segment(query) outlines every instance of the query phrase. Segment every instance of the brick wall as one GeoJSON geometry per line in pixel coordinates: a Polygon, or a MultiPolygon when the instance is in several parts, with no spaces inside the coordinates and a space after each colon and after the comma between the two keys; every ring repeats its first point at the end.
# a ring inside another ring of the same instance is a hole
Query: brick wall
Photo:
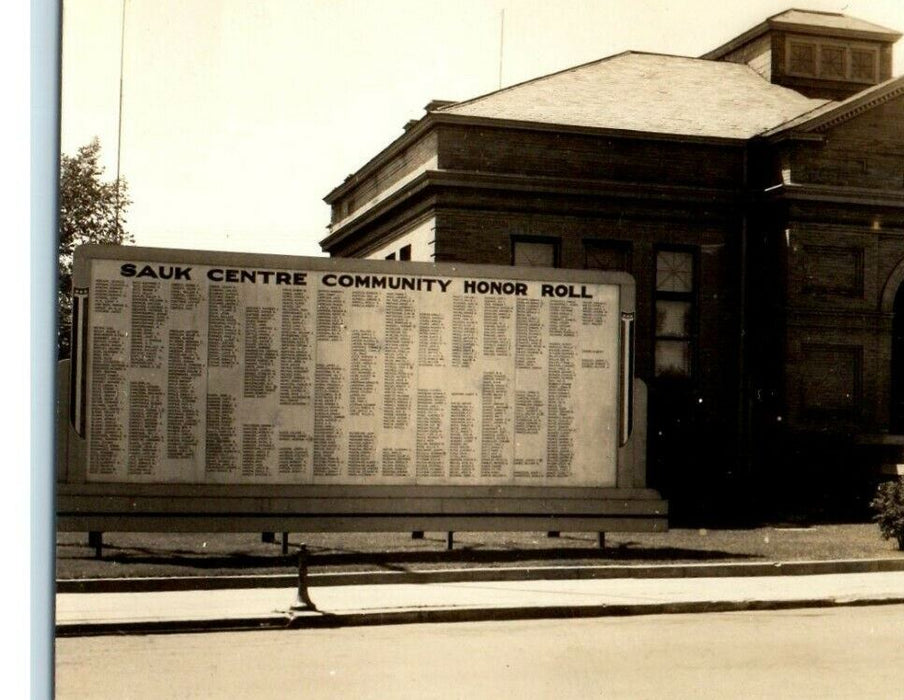
{"type": "Polygon", "coordinates": [[[332,204],[332,222],[335,227],[339,227],[353,216],[358,215],[384,199],[413,177],[427,169],[436,167],[437,159],[437,137],[435,132],[430,132],[365,176],[356,176],[358,180],[351,189],[332,204]]]}
{"type": "Polygon", "coordinates": [[[792,164],[792,177],[795,182],[829,185],[863,187],[903,191],[904,187],[904,95],[830,129],[824,143],[795,148],[792,164]]]}
{"type": "Polygon", "coordinates": [[[569,268],[584,268],[586,260],[586,245],[600,242],[619,243],[628,250],[637,287],[637,371],[643,379],[652,380],[652,351],[654,327],[653,302],[657,246],[662,244],[688,246],[697,252],[698,282],[696,305],[698,313],[697,333],[698,361],[694,385],[707,402],[724,410],[735,387],[727,378],[735,375],[738,343],[737,294],[737,222],[620,217],[592,216],[573,216],[484,209],[466,210],[455,208],[438,210],[436,222],[436,260],[505,265],[512,264],[512,238],[522,236],[551,238],[558,242],[560,265],[569,268]]]}
{"type": "Polygon", "coordinates": [[[675,141],[630,139],[556,131],[535,131],[482,127],[458,127],[446,125],[440,131],[439,162],[442,169],[555,177],[723,187],[736,187],[742,180],[743,159],[740,148],[702,143],[680,143],[675,141]]]}
{"type": "Polygon", "coordinates": [[[875,195],[891,203],[904,189],[904,96],[871,109],[854,118],[826,129],[823,143],[796,144],[789,155],[794,183],[836,187],[837,203],[802,202],[791,207],[787,224],[786,271],[786,332],[785,397],[790,427],[798,429],[879,432],[889,428],[891,367],[891,313],[881,305],[894,270],[904,262],[904,210],[875,201],[875,195]]]}

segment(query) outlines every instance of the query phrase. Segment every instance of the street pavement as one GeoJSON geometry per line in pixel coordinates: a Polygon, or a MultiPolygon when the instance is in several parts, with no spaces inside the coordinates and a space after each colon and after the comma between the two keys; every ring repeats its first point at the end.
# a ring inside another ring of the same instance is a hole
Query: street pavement
{"type": "Polygon", "coordinates": [[[652,578],[623,577],[588,578],[586,571],[562,569],[556,577],[540,576],[529,570],[522,571],[522,579],[509,575],[509,580],[459,580],[416,583],[372,583],[353,585],[317,585],[306,588],[314,610],[299,600],[297,587],[252,587],[205,590],[155,590],[124,592],[56,593],[56,636],[278,628],[329,627],[427,622],[617,616],[655,614],[803,608],[904,603],[904,570],[840,573],[846,568],[838,565],[835,572],[800,575],[724,575],[724,569],[712,568],[713,576],[707,576],[707,569],[698,569],[693,576],[683,576],[681,569],[652,578]]]}
{"type": "Polygon", "coordinates": [[[703,614],[514,620],[296,630],[128,635],[59,638],[55,642],[55,698],[66,699],[252,698],[466,700],[513,698],[520,700],[612,698],[817,698],[902,698],[904,604],[703,614]]]}

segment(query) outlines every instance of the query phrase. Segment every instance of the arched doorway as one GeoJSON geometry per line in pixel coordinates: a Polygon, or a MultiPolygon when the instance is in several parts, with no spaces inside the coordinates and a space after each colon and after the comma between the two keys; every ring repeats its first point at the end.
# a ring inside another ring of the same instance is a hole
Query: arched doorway
{"type": "Polygon", "coordinates": [[[891,358],[891,398],[892,402],[890,420],[891,431],[895,433],[904,433],[904,282],[899,286],[895,299],[893,309],[894,316],[893,320],[891,358]]]}

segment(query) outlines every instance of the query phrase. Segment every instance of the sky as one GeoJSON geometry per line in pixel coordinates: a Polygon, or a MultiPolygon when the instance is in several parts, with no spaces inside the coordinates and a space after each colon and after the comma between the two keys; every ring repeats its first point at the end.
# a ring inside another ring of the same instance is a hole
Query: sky
{"type": "MultiPolygon", "coordinates": [[[[396,0],[64,0],[60,148],[70,156],[96,136],[100,141],[107,178],[115,178],[119,142],[119,167],[134,200],[126,215],[136,245],[321,256],[319,243],[327,234],[329,210],[322,197],[401,134],[404,123],[424,115],[424,106],[433,99],[463,100],[493,91],[509,85],[628,50],[698,56],[789,7],[840,12],[904,32],[904,0],[396,0]]],[[[904,39],[895,49],[895,75],[904,73],[904,39]]]]}

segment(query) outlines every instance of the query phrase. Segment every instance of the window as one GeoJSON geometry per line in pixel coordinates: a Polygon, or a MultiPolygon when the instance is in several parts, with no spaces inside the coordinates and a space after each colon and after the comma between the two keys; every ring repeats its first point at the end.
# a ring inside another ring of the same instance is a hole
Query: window
{"type": "Polygon", "coordinates": [[[514,238],[512,252],[512,265],[520,266],[558,267],[558,244],[555,239],[537,238],[514,238]]]}
{"type": "Polygon", "coordinates": [[[851,78],[854,80],[873,83],[876,82],[877,64],[877,54],[875,51],[866,49],[853,49],[851,53],[851,78]]]}
{"type": "Polygon", "coordinates": [[[694,253],[684,250],[658,250],[656,260],[655,327],[655,377],[687,378],[691,376],[694,350],[695,284],[694,253]]]}
{"type": "Polygon", "coordinates": [[[385,256],[386,261],[387,260],[394,260],[396,259],[396,255],[395,253],[391,253],[385,256]]]}
{"type": "Polygon", "coordinates": [[[816,76],[816,46],[810,43],[790,42],[789,49],[789,53],[788,72],[794,74],[801,75],[816,76]]]}
{"type": "Polygon", "coordinates": [[[589,240],[584,242],[585,254],[585,269],[615,270],[626,272],[631,272],[631,248],[629,243],[617,241],[603,241],[589,240]]]}
{"type": "Polygon", "coordinates": [[[410,244],[401,247],[399,251],[399,261],[411,261],[411,252],[412,248],[410,244]]]}
{"type": "Polygon", "coordinates": [[[856,43],[848,44],[811,38],[791,37],[787,41],[786,60],[786,70],[789,75],[830,80],[869,83],[877,83],[879,68],[879,52],[876,46],[856,43]]]}
{"type": "Polygon", "coordinates": [[[846,75],[846,51],[844,47],[831,45],[824,45],[820,47],[820,76],[824,78],[831,78],[844,79],[846,75]]]}
{"type": "Polygon", "coordinates": [[[657,254],[657,292],[689,293],[693,291],[693,256],[690,252],[660,250],[657,254]]]}

